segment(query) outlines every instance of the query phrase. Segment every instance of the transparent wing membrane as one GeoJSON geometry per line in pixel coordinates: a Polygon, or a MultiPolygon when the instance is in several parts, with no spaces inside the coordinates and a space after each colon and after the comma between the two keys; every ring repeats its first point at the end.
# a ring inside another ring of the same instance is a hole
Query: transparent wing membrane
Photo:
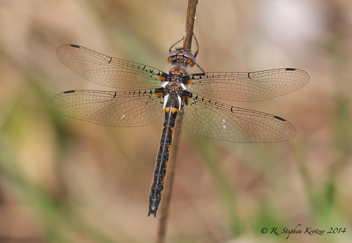
{"type": "Polygon", "coordinates": [[[90,122],[96,124],[110,126],[132,127],[139,126],[144,126],[155,122],[163,112],[162,105],[162,99],[155,95],[155,93],[151,90],[125,91],[121,91],[117,92],[113,91],[74,90],[73,90],[57,94],[51,101],[51,105],[54,109],[63,114],[70,117],[90,122]]]}
{"type": "Polygon", "coordinates": [[[185,105],[185,108],[183,124],[188,129],[194,133],[214,139],[232,142],[248,143],[269,142],[278,142],[287,140],[293,138],[296,132],[294,126],[283,118],[270,114],[233,106],[214,100],[197,95],[188,100],[188,105],[185,105]]]}
{"type": "Polygon", "coordinates": [[[277,69],[253,72],[208,72],[203,75],[189,75],[193,81],[188,87],[188,91],[208,96],[225,100],[240,101],[260,101],[269,99],[289,93],[290,93],[301,88],[309,82],[309,76],[305,71],[292,68],[283,68],[277,69]]]}
{"type": "Polygon", "coordinates": [[[73,45],[62,45],[56,51],[58,58],[69,68],[83,77],[92,82],[103,86],[121,89],[142,89],[157,88],[162,84],[159,78],[163,73],[162,71],[147,65],[140,64],[107,56],[81,46],[73,45]]]}
{"type": "MultiPolygon", "coordinates": [[[[236,101],[257,101],[269,99],[292,92],[306,85],[309,81],[309,75],[302,70],[291,68],[282,68],[255,72],[211,72],[190,75],[192,82],[187,85],[187,90],[194,94],[185,106],[184,125],[194,133],[215,139],[233,142],[277,142],[291,139],[295,134],[295,129],[289,122],[284,119],[274,115],[228,105],[215,100],[213,98],[236,101]],[[200,97],[198,93],[212,98],[200,97]]],[[[159,77],[167,74],[155,68],[145,65],[110,57],[81,46],[73,45],[62,45],[57,50],[57,56],[66,66],[91,82],[105,86],[121,89],[129,89],[133,91],[98,91],[82,90],[68,91],[58,94],[52,99],[51,104],[56,110],[68,116],[97,124],[111,126],[143,126],[155,122],[163,112],[162,107],[162,99],[155,94],[155,88],[161,87],[162,82],[159,77]]]]}

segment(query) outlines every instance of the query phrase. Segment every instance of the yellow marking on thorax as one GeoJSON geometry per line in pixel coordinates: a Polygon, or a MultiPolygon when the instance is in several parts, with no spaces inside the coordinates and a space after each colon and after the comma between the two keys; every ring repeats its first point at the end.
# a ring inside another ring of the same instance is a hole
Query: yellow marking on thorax
{"type": "Polygon", "coordinates": [[[187,58],[187,61],[190,66],[193,67],[194,65],[193,61],[191,59],[187,58]]]}
{"type": "Polygon", "coordinates": [[[182,74],[186,73],[186,69],[184,68],[179,68],[177,71],[175,67],[172,67],[169,71],[169,73],[176,74],[182,74]]]}
{"type": "MultiPolygon", "coordinates": [[[[178,108],[174,107],[171,107],[171,111],[173,114],[177,112],[178,112],[178,108]]],[[[165,107],[165,112],[168,113],[169,113],[170,109],[170,107],[165,107]]]]}
{"type": "Polygon", "coordinates": [[[164,95],[164,93],[162,92],[157,92],[159,93],[154,93],[159,97],[163,97],[164,95]]]}
{"type": "Polygon", "coordinates": [[[178,112],[178,108],[172,107],[171,111],[173,114],[177,112],[178,112]]]}

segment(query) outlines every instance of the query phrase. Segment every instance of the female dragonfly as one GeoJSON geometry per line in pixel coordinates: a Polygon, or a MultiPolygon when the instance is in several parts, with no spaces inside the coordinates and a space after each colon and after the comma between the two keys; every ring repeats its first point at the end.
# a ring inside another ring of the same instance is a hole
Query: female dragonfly
{"type": "Polygon", "coordinates": [[[69,68],[91,82],[120,90],[116,91],[71,90],[58,94],[51,99],[51,106],[57,111],[67,116],[101,125],[124,127],[135,127],[148,125],[156,121],[164,111],[165,118],[149,199],[149,209],[148,216],[153,213],[155,217],[161,200],[163,191],[176,117],[179,110],[183,107],[184,111],[183,125],[194,133],[215,139],[232,142],[279,142],[293,138],[296,132],[293,125],[279,116],[233,106],[219,101],[217,99],[236,101],[259,101],[269,99],[292,92],[306,85],[309,81],[309,75],[304,71],[292,68],[284,68],[253,72],[205,72],[196,62],[197,51],[194,55],[183,49],[171,50],[176,43],[169,49],[167,60],[170,64],[169,72],[165,72],[147,65],[136,63],[107,56],[78,45],[64,45],[59,47],[56,52],[59,59],[69,68]],[[190,70],[195,64],[202,72],[192,74],[190,70]]]}

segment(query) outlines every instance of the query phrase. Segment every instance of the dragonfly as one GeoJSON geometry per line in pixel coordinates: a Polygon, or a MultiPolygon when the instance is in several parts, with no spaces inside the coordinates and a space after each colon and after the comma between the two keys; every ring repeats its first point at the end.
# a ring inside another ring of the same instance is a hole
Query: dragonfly
{"type": "Polygon", "coordinates": [[[158,120],[164,112],[165,117],[149,197],[149,209],[148,216],[152,214],[156,215],[162,197],[173,136],[177,115],[181,109],[184,113],[183,126],[194,133],[210,138],[230,142],[246,143],[279,142],[291,139],[295,136],[296,130],[292,124],[280,116],[238,107],[224,103],[218,100],[225,100],[243,102],[266,100],[298,90],[309,82],[309,75],[303,70],[292,68],[283,68],[251,72],[205,72],[196,61],[198,50],[193,54],[188,50],[181,48],[173,48],[180,40],[170,47],[167,60],[170,65],[168,72],[146,65],[111,57],[78,45],[68,44],[58,47],[56,52],[59,59],[69,68],[89,81],[99,85],[114,88],[116,91],[86,90],[70,90],[58,94],[51,99],[51,106],[59,112],[67,116],[100,125],[122,127],[138,127],[148,125],[158,120]],[[195,66],[199,68],[199,72],[190,72],[195,66]]]}

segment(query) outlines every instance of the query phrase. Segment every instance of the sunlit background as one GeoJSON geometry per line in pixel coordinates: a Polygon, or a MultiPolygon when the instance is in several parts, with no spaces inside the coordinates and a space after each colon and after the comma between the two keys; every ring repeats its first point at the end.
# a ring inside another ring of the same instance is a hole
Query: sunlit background
{"type": "MultiPolygon", "coordinates": [[[[274,242],[352,242],[352,160],[351,110],[352,52],[352,0],[263,0],[231,1],[199,0],[195,31],[201,49],[197,61],[207,71],[254,71],[285,67],[300,68],[309,73],[311,80],[309,84],[296,92],[264,102],[230,104],[280,115],[296,126],[297,136],[290,141],[271,144],[239,144],[222,142],[204,138],[183,129],[177,161],[166,242],[229,242],[233,243],[274,242]],[[287,234],[279,235],[269,234],[274,226],[281,233],[284,227],[293,229],[300,223],[299,229],[315,229],[346,228],[346,233],[317,235],[293,234],[286,240],[287,234]],[[260,233],[263,227],[270,229],[267,234],[260,233]]],[[[50,108],[50,98],[59,92],[74,89],[112,90],[88,82],[64,66],[56,57],[55,49],[62,44],[78,44],[111,56],[150,65],[163,70],[167,69],[166,55],[171,44],[184,35],[187,0],[90,0],[30,0],[0,0],[0,242],[155,242],[159,218],[148,217],[148,198],[162,126],[163,118],[149,126],[134,128],[114,128],[100,126],[69,118],[50,108]]]]}

